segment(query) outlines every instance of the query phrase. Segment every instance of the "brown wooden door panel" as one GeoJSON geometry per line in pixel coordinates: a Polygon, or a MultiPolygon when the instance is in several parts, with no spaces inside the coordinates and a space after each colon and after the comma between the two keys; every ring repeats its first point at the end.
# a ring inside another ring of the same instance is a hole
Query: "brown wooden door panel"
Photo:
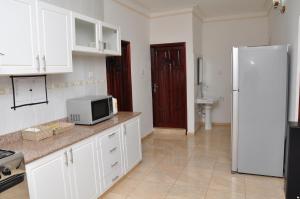
{"type": "Polygon", "coordinates": [[[157,127],[163,127],[186,128],[186,71],[185,44],[180,43],[178,44],[156,45],[152,45],[151,48],[152,73],[153,97],[153,104],[154,126],[157,127]]]}
{"type": "Polygon", "coordinates": [[[107,81],[108,93],[109,94],[118,99],[118,110],[121,111],[132,111],[132,89],[131,78],[131,74],[130,47],[130,43],[128,42],[122,41],[122,56],[118,56],[108,57],[106,59],[107,77],[107,81]]]}

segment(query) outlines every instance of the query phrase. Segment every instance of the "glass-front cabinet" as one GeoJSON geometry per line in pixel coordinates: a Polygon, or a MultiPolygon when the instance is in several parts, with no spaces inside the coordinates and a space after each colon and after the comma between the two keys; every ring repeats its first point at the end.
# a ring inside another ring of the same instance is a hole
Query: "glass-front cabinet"
{"type": "Polygon", "coordinates": [[[99,52],[99,46],[98,25],[98,21],[94,19],[78,14],[74,13],[72,15],[72,25],[73,45],[73,51],[82,52],[92,52],[96,53],[99,52]]]}
{"type": "Polygon", "coordinates": [[[94,53],[106,55],[121,55],[121,51],[120,46],[121,42],[120,35],[120,28],[116,26],[108,24],[98,20],[91,18],[75,13],[72,14],[72,19],[73,51],[75,52],[90,53],[94,53]]]}

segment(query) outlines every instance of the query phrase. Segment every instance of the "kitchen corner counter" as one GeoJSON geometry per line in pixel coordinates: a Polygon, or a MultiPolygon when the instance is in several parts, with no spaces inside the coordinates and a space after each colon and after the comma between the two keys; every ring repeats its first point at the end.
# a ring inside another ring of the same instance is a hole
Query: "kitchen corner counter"
{"type": "Polygon", "coordinates": [[[17,139],[13,141],[10,141],[9,135],[0,136],[0,140],[3,139],[7,141],[6,143],[0,143],[0,148],[14,151],[18,151],[23,152],[25,161],[25,163],[29,163],[33,161],[60,150],[83,140],[92,136],[100,133],[107,129],[111,128],[127,121],[131,119],[140,115],[142,113],[132,112],[120,112],[115,116],[108,120],[92,126],[75,125],[75,127],[59,135],[54,135],[53,137],[40,141],[31,141],[23,140],[21,136],[17,139]]]}

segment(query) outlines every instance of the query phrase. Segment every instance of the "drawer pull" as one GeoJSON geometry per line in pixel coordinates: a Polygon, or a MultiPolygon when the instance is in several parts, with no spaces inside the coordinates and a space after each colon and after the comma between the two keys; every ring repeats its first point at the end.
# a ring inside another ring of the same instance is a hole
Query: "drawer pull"
{"type": "Polygon", "coordinates": [[[116,133],[111,133],[113,134],[108,135],[109,138],[113,137],[116,133]]]}
{"type": "Polygon", "coordinates": [[[115,163],[111,165],[111,169],[112,168],[118,165],[119,162],[117,160],[115,163]]]}
{"type": "Polygon", "coordinates": [[[113,178],[112,181],[112,182],[116,181],[119,177],[120,176],[117,176],[113,178]]]}
{"type": "Polygon", "coordinates": [[[109,153],[112,153],[117,150],[117,147],[115,147],[109,151],[111,152],[109,153]]]}

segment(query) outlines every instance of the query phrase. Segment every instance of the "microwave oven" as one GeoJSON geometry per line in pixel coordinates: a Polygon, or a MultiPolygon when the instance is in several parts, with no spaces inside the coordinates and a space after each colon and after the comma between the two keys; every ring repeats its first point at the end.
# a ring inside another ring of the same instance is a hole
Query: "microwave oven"
{"type": "Polygon", "coordinates": [[[68,119],[70,122],[74,122],[75,124],[86,125],[93,125],[105,120],[112,118],[114,114],[113,113],[113,100],[112,96],[87,96],[85,97],[84,97],[72,99],[67,100],[67,111],[68,119]]]}

